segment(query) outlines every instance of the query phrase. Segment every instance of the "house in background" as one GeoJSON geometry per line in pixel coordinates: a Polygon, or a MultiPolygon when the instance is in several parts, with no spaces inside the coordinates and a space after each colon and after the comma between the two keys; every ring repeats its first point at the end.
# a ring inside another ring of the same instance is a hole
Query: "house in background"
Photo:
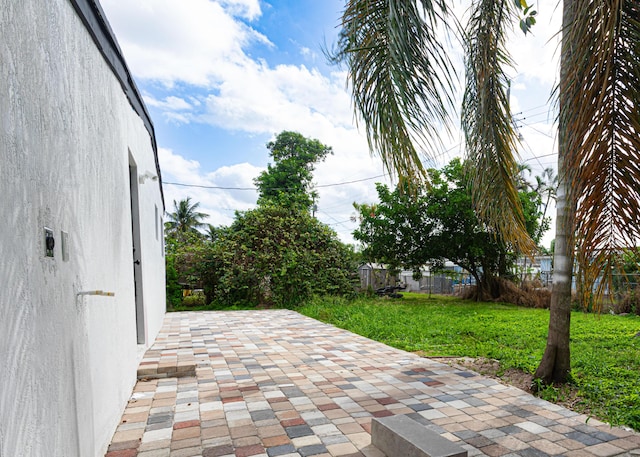
{"type": "Polygon", "coordinates": [[[165,311],[163,220],[164,206],[153,125],[97,0],[3,0],[0,15],[0,291],[0,457],[87,457],[104,455],[135,383],[138,361],[160,329],[165,311]]]}

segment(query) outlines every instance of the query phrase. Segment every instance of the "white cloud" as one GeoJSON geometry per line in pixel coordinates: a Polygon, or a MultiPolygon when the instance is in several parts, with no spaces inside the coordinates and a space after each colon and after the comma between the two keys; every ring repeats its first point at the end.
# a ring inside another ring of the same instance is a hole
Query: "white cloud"
{"type": "Polygon", "coordinates": [[[188,110],[193,108],[193,106],[185,100],[179,97],[171,96],[167,97],[163,100],[158,100],[153,97],[147,94],[144,98],[147,105],[161,108],[166,110],[175,111],[181,111],[188,110]]]}
{"type": "Polygon", "coordinates": [[[534,26],[531,33],[525,36],[517,26],[509,38],[509,48],[515,64],[517,74],[525,80],[536,80],[550,88],[556,82],[559,66],[559,43],[562,13],[559,8],[555,8],[549,3],[542,5],[536,5],[538,11],[537,22],[534,26]]]}
{"type": "Polygon", "coordinates": [[[315,56],[315,53],[312,52],[310,48],[302,46],[301,48],[300,46],[300,54],[304,56],[315,56]]]}
{"type": "Polygon", "coordinates": [[[249,59],[243,49],[253,43],[270,44],[267,38],[233,16],[239,15],[254,20],[260,13],[258,0],[230,0],[219,2],[204,0],[190,0],[186,6],[184,0],[137,0],[133,2],[124,2],[120,0],[103,0],[102,5],[112,26],[117,32],[117,37],[130,67],[137,78],[156,80],[169,86],[178,81],[200,86],[209,86],[225,79],[221,62],[244,65],[249,59]]]}
{"type": "Polygon", "coordinates": [[[255,207],[257,193],[253,190],[241,190],[229,188],[254,188],[253,178],[259,174],[262,169],[246,163],[222,167],[210,174],[201,169],[200,162],[193,160],[189,160],[169,149],[159,148],[158,153],[160,165],[163,172],[163,186],[167,213],[174,210],[173,203],[189,197],[195,202],[201,203],[199,210],[211,216],[204,221],[215,226],[228,225],[232,222],[236,210],[242,211],[255,207]],[[186,187],[168,183],[188,183],[199,187],[186,187]]]}
{"type": "MultiPolygon", "coordinates": [[[[235,210],[247,210],[256,206],[257,191],[244,189],[254,188],[253,179],[264,169],[245,163],[221,167],[209,173],[202,169],[198,161],[188,159],[169,149],[159,148],[159,159],[163,174],[164,190],[168,213],[174,211],[173,203],[189,197],[195,202],[201,203],[199,210],[209,215],[206,222],[215,226],[228,225],[233,221],[235,210]],[[204,187],[184,187],[168,183],[188,183],[204,187]]],[[[361,139],[352,132],[343,132],[338,136],[333,138],[336,153],[317,166],[314,182],[320,186],[317,190],[319,195],[317,216],[319,220],[331,226],[344,242],[354,243],[351,233],[357,226],[349,220],[354,211],[352,202],[373,202],[377,200],[375,189],[375,182],[387,182],[384,178],[366,179],[383,174],[379,161],[368,158],[362,151],[361,139]]],[[[329,145],[333,144],[329,141],[325,141],[329,145]]]]}
{"type": "Polygon", "coordinates": [[[219,0],[219,2],[228,9],[229,13],[252,21],[258,18],[261,14],[261,10],[259,0],[219,0]]]}
{"type": "Polygon", "coordinates": [[[220,86],[218,93],[210,95],[207,99],[207,113],[200,119],[213,125],[233,130],[240,130],[253,133],[267,133],[286,129],[300,131],[315,131],[319,133],[331,128],[353,128],[349,97],[344,88],[344,80],[330,79],[322,75],[316,70],[309,70],[304,66],[282,65],[270,69],[264,62],[239,69],[220,86]]]}

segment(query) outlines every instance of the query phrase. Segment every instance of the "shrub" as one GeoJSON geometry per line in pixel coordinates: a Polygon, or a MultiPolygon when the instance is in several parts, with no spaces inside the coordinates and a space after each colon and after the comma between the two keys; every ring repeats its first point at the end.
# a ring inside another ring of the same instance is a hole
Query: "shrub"
{"type": "Polygon", "coordinates": [[[204,306],[206,303],[206,296],[202,293],[198,292],[187,296],[182,299],[182,305],[192,307],[199,306],[204,306]]]}
{"type": "MultiPolygon", "coordinates": [[[[520,306],[531,308],[540,308],[549,309],[551,300],[551,290],[544,287],[539,280],[529,281],[523,281],[522,284],[518,285],[511,281],[501,278],[496,279],[498,293],[497,297],[492,299],[484,299],[487,301],[492,301],[510,303],[520,306]]],[[[476,293],[475,286],[471,286],[464,289],[460,294],[461,298],[465,299],[476,298],[476,293]]]]}
{"type": "Polygon", "coordinates": [[[353,295],[358,277],[352,274],[356,269],[353,252],[338,240],[335,232],[305,212],[274,206],[265,206],[237,215],[234,224],[215,241],[200,263],[202,269],[201,276],[207,296],[218,303],[230,306],[296,307],[315,294],[344,295],[353,295]]]}
{"type": "Polygon", "coordinates": [[[635,314],[640,315],[640,285],[634,289],[629,289],[623,293],[619,300],[616,301],[613,306],[613,311],[617,314],[635,314]]]}

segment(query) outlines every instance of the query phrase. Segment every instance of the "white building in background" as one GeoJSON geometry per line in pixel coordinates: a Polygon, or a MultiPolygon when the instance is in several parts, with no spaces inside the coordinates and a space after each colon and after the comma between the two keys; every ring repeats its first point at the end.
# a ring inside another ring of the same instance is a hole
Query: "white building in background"
{"type": "Polygon", "coordinates": [[[136,379],[136,369],[143,350],[153,342],[165,314],[165,284],[162,231],[164,206],[153,126],[97,0],[0,0],[0,457],[83,457],[104,455],[136,379]],[[114,295],[96,295],[97,289],[114,295]]]}

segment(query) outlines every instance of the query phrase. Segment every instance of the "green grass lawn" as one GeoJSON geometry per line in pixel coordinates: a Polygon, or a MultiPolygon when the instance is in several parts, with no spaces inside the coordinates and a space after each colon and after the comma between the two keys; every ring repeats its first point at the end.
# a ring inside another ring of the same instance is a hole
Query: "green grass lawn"
{"type": "MultiPolygon", "coordinates": [[[[470,302],[448,297],[406,293],[403,299],[391,300],[372,298],[349,302],[338,299],[318,299],[297,309],[303,314],[406,351],[420,351],[429,356],[453,356],[484,357],[499,360],[503,371],[513,367],[533,374],[544,352],[549,316],[548,310],[521,308],[507,304],[470,302]]],[[[613,424],[626,425],[640,431],[640,337],[634,337],[640,330],[640,317],[587,314],[575,311],[572,315],[571,343],[572,365],[572,386],[581,400],[573,406],[577,411],[586,412],[613,424]]],[[[546,399],[555,400],[564,390],[551,387],[543,392],[546,399]]]]}

